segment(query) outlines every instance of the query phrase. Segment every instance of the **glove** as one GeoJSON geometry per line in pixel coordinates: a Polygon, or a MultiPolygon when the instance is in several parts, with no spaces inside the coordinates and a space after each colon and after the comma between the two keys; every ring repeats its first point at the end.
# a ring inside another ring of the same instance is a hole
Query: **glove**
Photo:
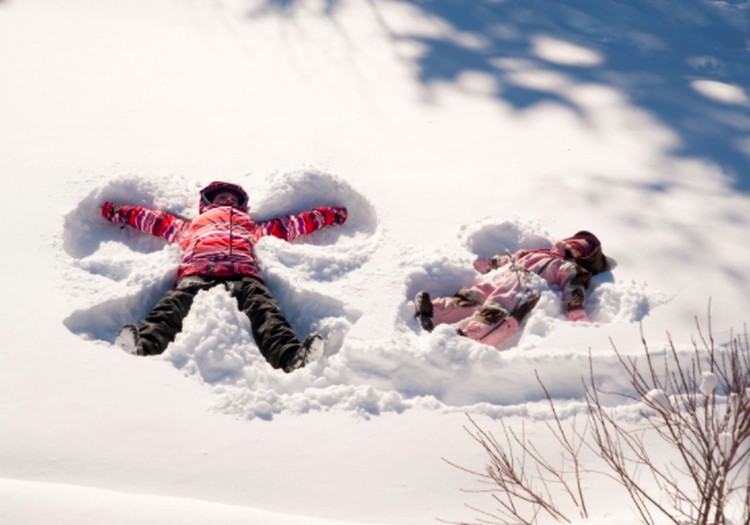
{"type": "Polygon", "coordinates": [[[115,217],[115,205],[111,202],[105,202],[101,207],[101,212],[103,217],[109,221],[113,221],[115,217]]]}
{"type": "Polygon", "coordinates": [[[474,261],[473,265],[476,270],[480,273],[485,274],[492,270],[491,260],[483,257],[479,257],[474,261]]]}
{"type": "Polygon", "coordinates": [[[348,210],[344,206],[340,208],[332,208],[333,214],[333,223],[339,225],[344,223],[347,219],[348,215],[348,210]]]}
{"type": "Polygon", "coordinates": [[[588,322],[590,321],[583,309],[575,309],[567,312],[567,316],[568,320],[575,322],[588,322]]]}

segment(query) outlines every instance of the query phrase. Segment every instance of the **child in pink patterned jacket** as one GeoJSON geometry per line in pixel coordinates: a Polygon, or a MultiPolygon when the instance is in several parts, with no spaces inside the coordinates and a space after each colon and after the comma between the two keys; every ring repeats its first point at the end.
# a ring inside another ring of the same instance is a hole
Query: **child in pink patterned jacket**
{"type": "Polygon", "coordinates": [[[210,184],[200,192],[199,216],[191,220],[184,220],[168,213],[137,206],[116,206],[110,202],[102,204],[102,216],[115,223],[126,225],[160,237],[179,246],[183,254],[174,285],[137,326],[130,324],[123,326],[114,343],[129,352],[139,355],[161,354],[181,330],[183,320],[188,313],[197,292],[222,284],[237,301],[239,309],[250,319],[253,336],[261,353],[272,366],[289,372],[307,364],[321,352],[319,335],[313,333],[300,343],[262,279],[253,246],[262,237],[270,235],[289,241],[324,227],[343,224],[347,217],[347,209],[342,207],[323,207],[258,223],[248,214],[248,197],[242,186],[218,181],[210,184]]]}
{"type": "Polygon", "coordinates": [[[561,290],[564,309],[567,318],[572,321],[588,321],[584,308],[584,297],[592,276],[608,270],[610,264],[602,252],[600,240],[590,232],[580,231],[573,236],[558,242],[548,249],[521,250],[511,254],[476,259],[474,266],[481,274],[492,274],[468,288],[459,290],[453,297],[432,297],[425,291],[420,291],[415,298],[415,315],[424,330],[431,331],[436,324],[456,324],[459,334],[492,346],[499,347],[518,329],[519,325],[539,301],[539,293],[527,285],[527,274],[532,273],[540,276],[550,285],[561,290]]]}

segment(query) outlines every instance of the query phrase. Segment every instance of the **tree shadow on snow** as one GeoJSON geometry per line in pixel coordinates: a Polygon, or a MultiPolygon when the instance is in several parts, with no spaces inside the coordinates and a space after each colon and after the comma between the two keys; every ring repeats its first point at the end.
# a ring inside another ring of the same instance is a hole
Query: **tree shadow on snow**
{"type": "MultiPolygon", "coordinates": [[[[458,86],[466,73],[480,73],[495,81],[494,97],[521,112],[545,103],[565,107],[582,120],[590,119],[586,109],[573,99],[566,88],[543,82],[528,83],[523,73],[550,72],[572,84],[608,86],[623,95],[632,106],[641,108],[678,137],[667,153],[678,158],[701,158],[717,164],[728,174],[735,189],[750,193],[750,98],[741,90],[750,84],[750,66],[746,60],[749,18],[742,2],[686,2],[682,0],[613,2],[597,0],[532,0],[523,2],[460,0],[399,0],[434,22],[428,36],[399,30],[391,23],[379,0],[369,0],[371,8],[395,44],[416,43],[423,52],[414,60],[418,80],[426,89],[443,83],[458,86]]],[[[251,16],[274,15],[290,17],[297,12],[309,17],[309,6],[303,13],[301,0],[264,0],[251,16]]],[[[335,13],[345,3],[341,0],[327,0],[321,10],[335,24],[335,13]]]]}

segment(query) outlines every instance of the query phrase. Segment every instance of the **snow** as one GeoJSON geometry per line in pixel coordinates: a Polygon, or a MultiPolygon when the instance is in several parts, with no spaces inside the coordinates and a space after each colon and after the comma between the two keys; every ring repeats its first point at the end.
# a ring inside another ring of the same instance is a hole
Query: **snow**
{"type": "Polygon", "coordinates": [[[701,383],[699,389],[702,394],[706,396],[710,396],[714,392],[717,382],[716,375],[710,372],[702,372],[702,378],[701,383]]]}
{"type": "MultiPolygon", "coordinates": [[[[670,333],[679,349],[691,350],[698,317],[705,325],[709,304],[714,337],[722,342],[745,325],[749,309],[750,143],[750,3],[738,0],[591,1],[233,0],[202,2],[194,0],[1,0],[0,5],[0,68],[2,74],[0,157],[5,199],[0,230],[5,247],[0,382],[0,523],[321,523],[419,524],[477,519],[472,506],[492,510],[488,495],[466,492],[478,482],[444,460],[482,470],[484,452],[466,435],[467,413],[485,428],[522,424],[541,449],[555,450],[545,425],[550,413],[537,374],[567,419],[584,413],[582,380],[592,358],[598,382],[609,390],[633,394],[611,346],[628,355],[641,352],[641,333],[658,354],[670,333]],[[325,357],[290,376],[271,369],[254,347],[247,320],[219,287],[199,295],[178,338],[161,357],[135,358],[109,345],[120,324],[138,321],[171,282],[178,259],[174,246],[102,220],[97,206],[104,200],[158,207],[190,218],[197,213],[197,190],[212,180],[230,180],[248,189],[252,214],[261,219],[324,204],[348,206],[348,223],[289,243],[265,238],[257,247],[266,280],[299,335],[316,329],[328,339],[325,357]],[[412,317],[414,293],[451,294],[474,279],[473,258],[544,245],[582,229],[594,231],[617,264],[612,272],[596,276],[587,300],[588,324],[568,323],[560,311],[559,292],[537,282],[543,297],[517,337],[501,352],[457,336],[450,326],[423,334],[412,317]]],[[[605,483],[591,482],[591,523],[612,525],[633,522],[630,504],[605,483]]],[[[612,401],[626,421],[644,417],[637,400],[612,401]]]]}

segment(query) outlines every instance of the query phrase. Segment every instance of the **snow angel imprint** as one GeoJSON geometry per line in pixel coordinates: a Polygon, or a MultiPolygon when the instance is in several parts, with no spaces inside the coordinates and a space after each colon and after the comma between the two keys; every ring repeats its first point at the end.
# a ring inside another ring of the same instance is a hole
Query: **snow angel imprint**
{"type": "Polygon", "coordinates": [[[168,213],[138,206],[116,205],[106,201],[102,206],[102,215],[111,222],[130,226],[177,244],[182,252],[176,282],[138,326],[128,324],[122,327],[115,341],[116,345],[135,355],[161,354],[182,329],[182,324],[198,292],[221,284],[236,299],[239,309],[250,319],[253,337],[261,353],[272,366],[289,372],[304,366],[323,354],[323,340],[318,334],[312,333],[301,344],[262,278],[254,247],[260,238],[271,235],[288,241],[325,227],[343,224],[348,216],[345,207],[320,207],[294,215],[283,216],[257,223],[248,212],[248,196],[241,186],[219,181],[210,184],[200,192],[199,216],[191,220],[185,220],[168,213]]]}
{"type": "Polygon", "coordinates": [[[415,315],[423,329],[431,332],[436,324],[455,324],[459,334],[489,345],[498,347],[518,330],[520,324],[536,305],[540,297],[539,293],[528,284],[530,274],[537,274],[550,285],[561,289],[564,312],[570,321],[589,321],[584,308],[586,290],[590,284],[592,276],[609,270],[610,263],[603,253],[599,239],[589,231],[579,231],[573,236],[557,242],[550,248],[523,250],[487,258],[479,257],[474,263],[475,269],[488,277],[477,280],[471,287],[462,289],[452,296],[431,298],[426,291],[419,291],[415,297],[415,315]]]}

